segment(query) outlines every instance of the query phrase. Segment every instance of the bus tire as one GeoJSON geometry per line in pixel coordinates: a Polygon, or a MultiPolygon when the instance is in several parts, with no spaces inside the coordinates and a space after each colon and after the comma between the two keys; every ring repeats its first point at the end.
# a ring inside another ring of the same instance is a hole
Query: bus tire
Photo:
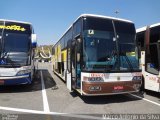
{"type": "Polygon", "coordinates": [[[33,75],[32,79],[34,80],[36,78],[37,72],[37,68],[36,70],[35,65],[33,71],[33,75]]]}

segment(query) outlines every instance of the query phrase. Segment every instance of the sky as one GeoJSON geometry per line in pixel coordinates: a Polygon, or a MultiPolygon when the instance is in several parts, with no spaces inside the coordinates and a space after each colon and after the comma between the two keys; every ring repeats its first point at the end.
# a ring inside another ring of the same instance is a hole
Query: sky
{"type": "Polygon", "coordinates": [[[32,23],[34,30],[37,35],[38,43],[38,45],[46,45],[55,44],[63,34],[68,28],[75,20],[79,16],[84,13],[101,15],[121,18],[130,20],[134,22],[135,23],[135,27],[138,28],[148,25],[154,24],[160,22],[160,14],[158,13],[160,10],[160,0],[0,0],[0,4],[1,8],[0,13],[0,19],[6,19],[13,20],[24,21],[32,23]],[[118,14],[114,14],[117,9],[119,12],[118,14]]]}

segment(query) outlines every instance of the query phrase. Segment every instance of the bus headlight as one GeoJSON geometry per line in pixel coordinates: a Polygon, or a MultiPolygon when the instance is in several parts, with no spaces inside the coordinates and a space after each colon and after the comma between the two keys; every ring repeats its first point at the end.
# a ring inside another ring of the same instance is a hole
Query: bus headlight
{"type": "Polygon", "coordinates": [[[132,80],[142,80],[142,76],[134,76],[132,80]]]}
{"type": "Polygon", "coordinates": [[[25,75],[23,74],[31,73],[31,72],[30,68],[29,70],[22,70],[17,73],[17,75],[25,75]]]}
{"type": "Polygon", "coordinates": [[[101,77],[83,77],[84,82],[85,81],[94,82],[104,82],[104,79],[101,77]]]}

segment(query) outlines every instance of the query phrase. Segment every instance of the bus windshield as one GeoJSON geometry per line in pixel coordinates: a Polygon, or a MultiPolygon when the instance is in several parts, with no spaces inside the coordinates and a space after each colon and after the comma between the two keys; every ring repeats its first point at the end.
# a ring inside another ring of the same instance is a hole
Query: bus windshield
{"type": "Polygon", "coordinates": [[[29,65],[30,63],[31,54],[30,56],[31,43],[31,32],[30,25],[17,23],[10,22],[6,22],[6,23],[1,24],[0,28],[1,33],[0,38],[0,66],[3,67],[9,67],[20,66],[29,65]]]}
{"type": "MultiPolygon", "coordinates": [[[[97,26],[98,30],[94,29],[90,29],[84,30],[84,47],[83,49],[84,53],[83,57],[84,65],[84,69],[88,71],[134,71],[139,70],[139,65],[137,48],[135,42],[135,29],[133,24],[129,25],[127,25],[131,23],[128,23],[122,22],[114,21],[116,31],[114,32],[113,28],[111,28],[112,23],[107,31],[107,25],[105,29],[105,23],[104,25],[102,30],[100,30],[97,26]],[[116,39],[118,43],[118,47],[117,49],[116,43],[116,39]]],[[[100,27],[100,23],[98,23],[99,25],[100,27]]]]}
{"type": "Polygon", "coordinates": [[[6,33],[4,36],[4,48],[2,54],[1,52],[3,59],[4,57],[5,65],[18,65],[22,66],[24,65],[28,65],[30,62],[29,58],[30,58],[29,54],[30,46],[30,36],[26,34],[22,34],[10,33],[6,33]]]}
{"type": "MultiPolygon", "coordinates": [[[[115,63],[115,59],[114,56],[116,52],[116,48],[115,43],[113,40],[114,33],[113,32],[101,31],[94,31],[95,33],[92,37],[88,36],[85,36],[84,39],[84,61],[86,61],[86,69],[91,70],[95,70],[95,69],[99,70],[106,69],[110,69],[108,70],[114,69],[113,67],[115,63]],[[98,35],[101,34],[101,36],[98,35]],[[97,36],[96,34],[97,33],[97,36]]],[[[86,29],[85,34],[87,34],[87,30],[86,29]]]]}
{"type": "Polygon", "coordinates": [[[25,34],[8,33],[6,33],[4,37],[4,42],[5,40],[4,45],[4,51],[7,52],[28,52],[30,48],[30,40],[31,42],[30,38],[31,39],[29,35],[25,34]]]}

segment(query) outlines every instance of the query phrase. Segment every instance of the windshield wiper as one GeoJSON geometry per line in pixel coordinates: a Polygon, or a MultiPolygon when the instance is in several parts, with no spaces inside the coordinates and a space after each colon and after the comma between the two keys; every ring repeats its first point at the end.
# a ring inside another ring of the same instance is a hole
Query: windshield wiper
{"type": "Polygon", "coordinates": [[[120,55],[119,50],[119,44],[117,36],[116,28],[114,22],[115,21],[112,21],[114,32],[116,45],[116,49],[117,57],[117,61],[116,61],[118,64],[118,68],[120,71],[120,57],[119,53],[120,55]]]}

